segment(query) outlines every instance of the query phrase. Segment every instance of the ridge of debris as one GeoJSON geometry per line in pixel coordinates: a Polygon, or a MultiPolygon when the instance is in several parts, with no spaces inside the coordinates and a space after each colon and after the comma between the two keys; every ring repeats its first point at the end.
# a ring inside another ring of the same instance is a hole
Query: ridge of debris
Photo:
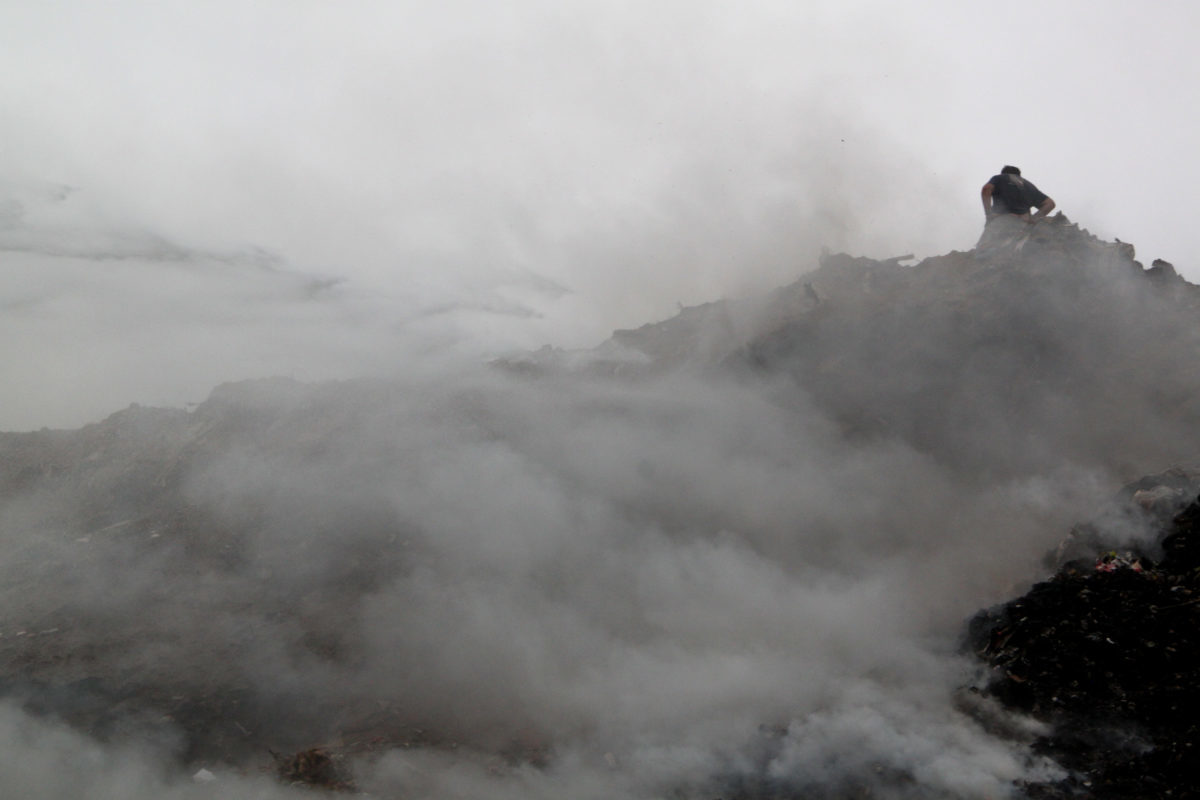
{"type": "Polygon", "coordinates": [[[817,268],[759,301],[722,300],[684,308],[672,317],[634,329],[618,330],[594,354],[602,358],[614,351],[637,352],[659,369],[724,358],[744,347],[751,347],[781,328],[828,309],[829,303],[843,309],[848,305],[865,309],[896,301],[915,306],[913,295],[920,295],[931,301],[942,299],[959,300],[1001,280],[1000,267],[1036,280],[1067,282],[1132,276],[1144,279],[1196,310],[1200,310],[1200,288],[1184,279],[1169,262],[1156,258],[1149,269],[1136,260],[1134,247],[1128,243],[1103,241],[1059,213],[1031,229],[1023,238],[986,252],[976,249],[932,256],[914,265],[903,265],[912,255],[875,259],[822,249],[817,268]]]}

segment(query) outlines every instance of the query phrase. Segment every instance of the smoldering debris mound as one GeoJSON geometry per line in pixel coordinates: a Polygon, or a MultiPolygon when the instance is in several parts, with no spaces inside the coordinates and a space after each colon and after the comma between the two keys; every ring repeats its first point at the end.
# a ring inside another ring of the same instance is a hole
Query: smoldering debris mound
{"type": "MultiPolygon", "coordinates": [[[[485,379],[445,388],[377,379],[309,385],[279,378],[224,385],[192,411],[132,407],[79,430],[0,434],[0,656],[0,694],[104,740],[150,742],[186,764],[253,761],[269,751],[341,755],[404,748],[478,749],[534,768],[553,759],[554,743],[518,693],[472,703],[472,672],[429,678],[423,650],[445,633],[433,626],[405,628],[421,610],[378,599],[403,578],[422,588],[448,557],[430,541],[491,520],[465,516],[430,532],[426,510],[397,504],[397,485],[414,507],[426,501],[422,481],[450,460],[494,459],[490,479],[521,457],[537,482],[568,492],[580,477],[542,474],[553,454],[578,442],[547,442],[529,413],[512,413],[488,395],[502,378],[511,404],[580,385],[558,377],[637,384],[682,370],[754,384],[780,414],[815,407],[839,444],[900,441],[969,484],[1047,473],[1065,462],[1104,474],[1142,474],[1200,451],[1200,372],[1193,361],[1200,333],[1199,290],[1162,265],[1144,270],[1128,246],[1100,242],[1059,216],[1003,251],[950,253],[918,264],[826,254],[817,270],[763,298],[715,302],[615,337],[591,352],[547,351],[504,363],[485,379]],[[508,436],[527,448],[514,456],[498,445],[508,436]],[[411,688],[422,680],[443,690],[441,696],[411,688]],[[446,430],[461,438],[450,445],[435,438],[446,430]]],[[[629,517],[667,511],[628,487],[649,482],[653,468],[641,464],[627,476],[606,476],[629,517]]],[[[561,574],[534,574],[548,597],[570,594],[561,574]]],[[[601,396],[578,412],[620,419],[620,411],[601,396]]],[[[453,588],[427,595],[448,605],[462,600],[453,588]]],[[[609,586],[590,587],[600,606],[612,595],[609,586]]],[[[457,492],[491,491],[462,479],[457,492]]],[[[438,510],[453,507],[456,497],[438,496],[438,510]]]]}
{"type": "Polygon", "coordinates": [[[750,369],[787,373],[849,431],[866,438],[898,438],[952,466],[994,479],[1037,471],[1059,462],[1103,464],[1130,479],[1194,457],[1195,442],[1177,432],[1200,420],[1200,366],[1186,354],[1200,342],[1200,288],[1160,269],[1145,270],[1133,258],[1132,247],[1098,241],[1059,217],[1032,230],[1020,248],[981,259],[975,251],[930,258],[910,269],[845,257],[830,257],[810,281],[824,300],[801,317],[788,319],[732,357],[750,369]]]}
{"type": "Polygon", "coordinates": [[[1065,781],[1024,787],[1029,797],[1121,799],[1200,796],[1200,781],[1195,766],[1200,735],[1200,621],[1200,473],[1175,470],[1128,487],[1110,510],[1095,523],[1074,531],[1058,553],[1059,567],[1051,579],[1039,583],[1023,596],[977,615],[970,624],[969,645],[993,670],[985,691],[1008,706],[1050,722],[1053,728],[1034,745],[1073,772],[1065,781]]]}
{"type": "MultiPolygon", "coordinates": [[[[879,260],[826,252],[818,269],[762,298],[718,302],[686,309],[671,319],[618,333],[588,356],[592,370],[627,376],[718,366],[752,376],[786,377],[841,425],[846,434],[862,439],[898,439],[960,469],[994,480],[1072,461],[1110,467],[1127,480],[1194,457],[1195,436],[1178,434],[1200,422],[1200,365],[1193,356],[1200,344],[1200,287],[1186,281],[1164,260],[1144,268],[1130,244],[1101,241],[1060,215],[1031,228],[1025,237],[981,251],[952,252],[905,267],[905,257],[879,260]]],[[[522,363],[527,369],[577,361],[549,351],[522,363]]]]}

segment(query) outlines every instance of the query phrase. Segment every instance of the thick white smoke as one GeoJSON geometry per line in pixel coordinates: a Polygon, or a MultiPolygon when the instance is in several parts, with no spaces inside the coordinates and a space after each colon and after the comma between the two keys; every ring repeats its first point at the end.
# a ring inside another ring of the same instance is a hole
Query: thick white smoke
{"type": "MultiPolygon", "coordinates": [[[[969,477],[896,439],[846,442],[841,426],[791,382],[678,375],[622,382],[566,374],[529,380],[480,365],[492,355],[544,345],[591,346],[616,329],[664,318],[683,305],[772,288],[811,268],[821,245],[880,257],[969,247],[977,230],[976,186],[1004,159],[990,105],[952,129],[930,121],[946,96],[920,110],[895,83],[924,85],[966,59],[933,56],[871,13],[841,16],[841,4],[563,4],[363,4],[350,11],[315,3],[207,4],[202,7],[44,3],[0,11],[6,139],[0,147],[0,430],[79,427],[135,402],[183,411],[224,381],[284,374],[304,381],[373,376],[372,382],[260,388],[143,440],[81,433],[81,451],[43,453],[0,511],[0,650],[8,662],[35,642],[68,689],[56,704],[7,675],[6,694],[43,697],[37,718],[13,706],[0,712],[0,793],[30,798],[91,797],[285,797],[285,789],[212,763],[217,783],[193,784],[183,721],[124,713],[139,687],[184,686],[200,698],[154,698],[187,709],[215,709],[208,749],[300,748],[380,705],[440,737],[436,748],[390,751],[359,767],[359,785],[383,797],[655,797],[677,790],[701,796],[789,787],[872,787],[878,796],[1003,797],[1015,778],[1038,773],[1020,744],[989,737],[961,711],[953,688],[972,679],[953,649],[962,618],[1032,576],[1036,559],[1111,486],[1111,476],[1070,464],[985,485],[986,457],[969,477]],[[176,539],[142,523],[146,497],[178,500],[176,539]],[[73,713],[111,703],[99,742],[72,732],[73,713]],[[507,763],[495,752],[549,750],[543,766],[507,763]],[[236,422],[259,401],[274,421],[264,429],[236,422]],[[154,457],[109,448],[152,440],[154,457]],[[104,681],[93,687],[82,664],[100,665],[104,681]],[[87,479],[53,483],[74,464],[87,479]]],[[[1069,209],[1070,171],[1041,149],[1054,174],[1028,173],[1069,209]]],[[[154,429],[158,418],[135,409],[112,424],[154,429]]],[[[968,431],[987,455],[1006,427],[968,431]]],[[[963,391],[985,404],[994,375],[963,391]]],[[[1165,439],[1172,422],[1146,420],[1165,439]]]]}
{"type": "MultiPolygon", "coordinates": [[[[50,653],[100,646],[93,670],[125,680],[174,681],[211,700],[233,686],[251,698],[211,725],[250,734],[243,748],[300,748],[336,731],[348,712],[377,702],[437,734],[440,747],[395,753],[359,768],[362,785],[407,796],[653,796],[676,789],[700,793],[757,780],[796,786],[872,786],[885,797],[896,779],[951,796],[997,797],[1030,769],[1018,744],[992,738],[957,708],[954,689],[972,678],[953,651],[962,619],[1021,580],[1092,493],[1079,476],[1059,475],[1051,498],[1037,480],[978,489],[901,444],[849,445],[799,391],[681,375],[630,383],[571,376],[531,380],[484,368],[432,379],[301,387],[283,381],[215,396],[185,427],[209,453],[180,476],[151,467],[156,481],[181,482],[191,537],[168,542],[132,519],[101,527],[90,514],[119,514],[120,495],[65,488],[9,505],[2,520],[7,544],[22,554],[4,573],[16,623],[57,628],[43,638],[50,653]],[[546,767],[513,767],[480,754],[515,748],[548,752],[546,767]],[[257,410],[278,417],[266,429],[248,428],[257,410]],[[104,654],[114,638],[130,644],[104,654]],[[48,580],[53,594],[34,594],[48,580]]],[[[96,485],[142,490],[119,475],[129,464],[101,442],[96,485]]],[[[109,735],[139,743],[171,741],[170,724],[147,722],[109,735]]],[[[133,409],[128,424],[151,425],[149,412],[133,409]]]]}

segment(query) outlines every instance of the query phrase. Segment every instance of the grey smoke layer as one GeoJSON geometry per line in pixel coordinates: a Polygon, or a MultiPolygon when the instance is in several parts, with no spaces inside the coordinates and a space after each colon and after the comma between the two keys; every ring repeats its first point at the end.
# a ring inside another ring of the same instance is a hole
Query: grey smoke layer
{"type": "Polygon", "coordinates": [[[952,708],[952,689],[968,677],[951,653],[956,622],[1024,572],[1045,531],[1033,522],[1058,519],[1037,482],[1013,482],[966,496],[951,473],[904,445],[853,447],[797,392],[783,408],[760,386],[679,376],[630,385],[567,376],[530,382],[483,372],[428,384],[350,382],[310,388],[280,382],[228,388],[190,414],[132,409],[79,433],[42,468],[74,462],[62,480],[25,476],[37,489],[5,507],[5,654],[37,652],[36,687],[14,687],[50,713],[83,720],[102,738],[158,748],[192,763],[319,744],[385,709],[442,744],[419,754],[387,755],[368,779],[399,790],[468,796],[653,795],[676,786],[701,790],[740,776],[827,787],[904,773],[927,790],[979,797],[997,792],[1027,769],[1019,755],[952,708]],[[487,771],[486,762],[445,748],[452,741],[466,751],[547,750],[548,766],[487,771]],[[144,707],[156,705],[201,730],[188,736],[144,707]],[[110,710],[99,722],[85,707],[90,702],[110,710]],[[45,699],[47,685],[65,695],[56,706],[45,699]]]}
{"type": "MultiPolygon", "coordinates": [[[[1009,720],[998,737],[962,710],[972,673],[955,651],[962,619],[1037,576],[1037,559],[1117,484],[1195,453],[1195,288],[1164,267],[1145,272],[1130,253],[1059,220],[1007,250],[950,254],[911,266],[832,256],[802,281],[754,302],[710,304],[582,354],[548,351],[490,367],[414,360],[410,377],[307,384],[283,378],[222,386],[193,411],[133,407],[80,430],[4,434],[0,444],[4,691],[26,711],[6,711],[6,730],[30,730],[35,753],[66,740],[124,774],[155,776],[209,765],[226,773],[224,792],[256,797],[236,772],[262,770],[267,748],[284,753],[319,744],[351,751],[361,787],[406,797],[709,796],[790,791],[831,798],[868,790],[878,797],[1004,797],[1018,778],[1049,774],[1024,748],[1032,724],[1009,720]],[[80,744],[53,719],[108,744],[80,744]]],[[[61,786],[33,757],[13,767],[12,785],[61,786]]]]}
{"type": "Polygon", "coordinates": [[[12,701],[0,714],[0,795],[33,797],[282,797],[257,777],[277,752],[320,744],[358,751],[358,784],[381,797],[707,797],[767,794],[1004,797],[1013,778],[1038,774],[1020,738],[996,739],[958,710],[970,672],[954,653],[960,619],[1037,575],[1037,557],[1119,483],[1194,456],[1198,418],[1194,304],[1177,283],[1148,284],[1128,259],[1074,240],[1018,262],[986,263],[956,254],[910,269],[833,260],[810,277],[818,302],[793,285],[773,299],[757,295],[810,269],[821,244],[858,253],[942,252],[975,239],[978,186],[1012,138],[1009,129],[977,123],[1007,106],[1038,116],[1043,132],[1013,157],[1068,210],[1106,231],[1186,254],[1195,246],[1167,201],[1195,182],[1185,79],[1164,85],[1158,73],[1181,74],[1186,12],[1160,12],[1130,31],[1125,8],[1085,8],[1039,21],[947,3],[936,24],[959,26],[931,50],[923,16],[865,4],[531,3],[360,4],[8,4],[0,30],[5,140],[0,150],[0,429],[83,426],[135,401],[144,404],[82,429],[0,437],[0,688],[12,701]],[[579,348],[687,305],[740,295],[751,299],[716,305],[682,346],[626,334],[596,353],[546,353],[503,370],[478,366],[484,358],[551,344],[579,348]],[[1013,82],[997,72],[965,72],[981,42],[1005,40],[1054,56],[1060,80],[1013,82]],[[223,388],[195,408],[217,383],[271,375],[310,380],[379,376],[340,384],[260,383],[223,388]],[[1097,74],[1138,107],[1093,103],[1097,74]],[[1097,163],[1124,191],[1097,191],[1097,163]],[[189,781],[201,765],[220,777],[211,787],[189,781]]]}

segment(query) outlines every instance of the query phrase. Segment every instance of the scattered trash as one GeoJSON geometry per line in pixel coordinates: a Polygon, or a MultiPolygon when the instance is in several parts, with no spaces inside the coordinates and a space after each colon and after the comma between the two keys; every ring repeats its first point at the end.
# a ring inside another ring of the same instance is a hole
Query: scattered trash
{"type": "MultiPolygon", "coordinates": [[[[1117,799],[1174,796],[1200,796],[1200,774],[1195,769],[1192,754],[1200,735],[1200,719],[1189,712],[1200,705],[1200,536],[1200,503],[1198,499],[1167,522],[1157,536],[1163,557],[1157,562],[1128,550],[1111,550],[1095,556],[1095,571],[1079,567],[1078,559],[1066,564],[1049,580],[1035,585],[1027,594],[999,607],[981,612],[970,622],[968,640],[976,654],[995,669],[985,691],[1005,705],[1050,723],[1052,731],[1035,742],[1034,751],[1052,757],[1072,773],[1062,782],[1024,786],[1026,796],[1042,800],[1073,797],[1117,799]]],[[[1148,493],[1130,500],[1140,506],[1147,497],[1166,498],[1166,493],[1148,493]]]]}
{"type": "Polygon", "coordinates": [[[1115,551],[1110,551],[1098,559],[1095,564],[1095,571],[1103,573],[1111,573],[1121,569],[1128,569],[1140,573],[1145,571],[1140,557],[1129,551],[1119,554],[1115,551]]]}

